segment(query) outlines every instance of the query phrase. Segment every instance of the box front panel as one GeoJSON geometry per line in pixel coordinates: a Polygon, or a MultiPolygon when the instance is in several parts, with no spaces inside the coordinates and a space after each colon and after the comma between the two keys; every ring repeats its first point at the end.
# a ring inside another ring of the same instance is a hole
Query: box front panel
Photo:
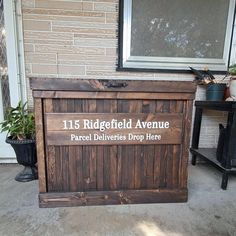
{"type": "Polygon", "coordinates": [[[46,157],[47,179],[47,188],[49,192],[64,192],[104,190],[145,189],[178,189],[181,181],[182,154],[184,111],[185,101],[158,100],[112,99],[70,99],[55,98],[51,99],[44,99],[44,110],[46,157]],[[124,139],[120,140],[121,135],[124,139]]]}

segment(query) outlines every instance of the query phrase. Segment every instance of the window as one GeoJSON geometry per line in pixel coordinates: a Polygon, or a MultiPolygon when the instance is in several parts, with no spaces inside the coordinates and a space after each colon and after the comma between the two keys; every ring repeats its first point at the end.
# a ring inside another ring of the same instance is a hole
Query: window
{"type": "Polygon", "coordinates": [[[203,69],[206,67],[213,71],[226,71],[228,66],[235,9],[235,0],[177,0],[173,1],[159,0],[120,0],[120,20],[119,49],[119,69],[151,69],[180,71],[187,71],[191,65],[197,69],[203,69]]]}

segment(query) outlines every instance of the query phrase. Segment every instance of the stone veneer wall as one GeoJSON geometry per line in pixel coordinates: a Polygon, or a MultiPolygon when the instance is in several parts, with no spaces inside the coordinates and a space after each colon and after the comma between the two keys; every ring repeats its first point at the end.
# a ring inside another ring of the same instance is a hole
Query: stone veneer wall
{"type": "MultiPolygon", "coordinates": [[[[68,0],[22,0],[23,24],[25,58],[26,74],[27,78],[31,76],[50,77],[70,77],[90,79],[114,79],[167,80],[193,80],[193,76],[186,74],[171,74],[127,72],[117,72],[116,67],[118,55],[117,52],[118,42],[117,38],[118,30],[118,4],[119,0],[76,0],[72,1],[68,0]]],[[[226,118],[224,113],[208,112],[208,116],[203,120],[203,129],[201,135],[201,145],[205,147],[216,146],[218,134],[218,122],[225,122],[226,118]]],[[[196,99],[204,99],[205,89],[199,86],[196,99]]],[[[28,87],[28,97],[32,105],[32,99],[30,89],[28,87]]]]}

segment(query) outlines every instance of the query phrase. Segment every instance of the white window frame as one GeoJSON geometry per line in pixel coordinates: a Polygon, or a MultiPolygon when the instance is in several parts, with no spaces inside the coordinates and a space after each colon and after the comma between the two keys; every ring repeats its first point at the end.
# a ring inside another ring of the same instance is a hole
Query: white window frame
{"type": "MultiPolygon", "coordinates": [[[[9,86],[11,106],[16,106],[20,99],[24,102],[27,100],[27,96],[25,74],[24,55],[23,38],[22,23],[21,4],[21,0],[4,0],[4,18],[6,34],[7,59],[8,67],[9,86]]],[[[17,163],[14,151],[10,145],[5,143],[6,133],[0,133],[0,163],[17,163]]],[[[4,119],[3,110],[3,106],[1,98],[0,100],[0,122],[4,119]]],[[[2,95],[0,89],[0,97],[2,95]]]]}
{"type": "Polygon", "coordinates": [[[11,106],[16,106],[20,99],[24,102],[27,100],[26,85],[25,77],[24,56],[23,38],[22,27],[21,1],[13,0],[4,0],[4,11],[5,21],[6,35],[7,57],[8,66],[9,86],[11,102],[11,106]]]}
{"type": "Polygon", "coordinates": [[[232,38],[232,29],[234,20],[235,8],[235,0],[230,0],[225,41],[223,58],[219,59],[205,58],[200,58],[160,57],[136,56],[132,56],[130,52],[131,44],[131,28],[132,4],[133,0],[120,0],[120,21],[119,54],[119,58],[118,69],[152,69],[174,71],[184,71],[189,70],[189,66],[195,67],[197,69],[203,69],[207,67],[211,70],[217,72],[222,72],[227,70],[229,65],[231,44],[232,38]]]}

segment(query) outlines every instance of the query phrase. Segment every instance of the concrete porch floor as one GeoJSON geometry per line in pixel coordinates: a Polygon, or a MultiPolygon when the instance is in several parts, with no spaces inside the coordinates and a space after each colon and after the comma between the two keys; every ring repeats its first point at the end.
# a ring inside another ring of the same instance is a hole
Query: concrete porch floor
{"type": "Polygon", "coordinates": [[[221,173],[208,165],[198,164],[196,167],[189,165],[189,199],[187,203],[132,205],[104,206],[42,209],[38,208],[38,201],[37,197],[38,189],[38,182],[20,183],[14,180],[15,175],[23,168],[18,165],[0,165],[0,236],[40,235],[47,236],[66,236],[68,235],[95,236],[166,236],[236,236],[236,176],[230,176],[227,190],[225,191],[220,189],[221,177],[221,173]]]}

